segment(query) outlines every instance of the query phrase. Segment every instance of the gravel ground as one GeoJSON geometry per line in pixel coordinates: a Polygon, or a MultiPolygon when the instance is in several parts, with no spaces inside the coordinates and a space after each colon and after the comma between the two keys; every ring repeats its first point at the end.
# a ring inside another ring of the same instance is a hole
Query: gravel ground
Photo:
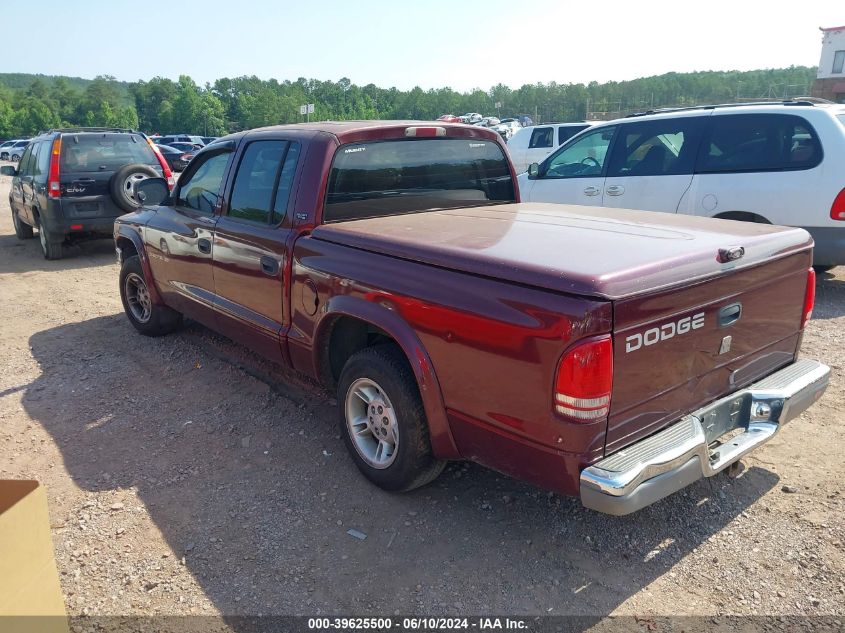
{"type": "Polygon", "coordinates": [[[57,563],[69,615],[410,614],[638,615],[640,624],[660,615],[845,615],[845,514],[842,417],[845,313],[845,266],[819,278],[816,314],[805,335],[804,353],[833,367],[832,383],[824,399],[747,459],[739,477],[717,476],[629,517],[613,518],[582,509],[576,500],[553,495],[472,464],[454,463],[432,485],[405,495],[383,493],[366,482],[347,458],[329,395],[202,327],[190,324],[178,334],[154,340],[137,335],[122,314],[117,288],[118,269],[109,239],[71,247],[66,259],[50,263],[42,258],[37,240],[21,242],[14,237],[8,206],[9,177],[0,177],[0,403],[0,478],[35,478],[47,487],[57,563]],[[367,535],[364,540],[348,535],[350,528],[367,535]]]}

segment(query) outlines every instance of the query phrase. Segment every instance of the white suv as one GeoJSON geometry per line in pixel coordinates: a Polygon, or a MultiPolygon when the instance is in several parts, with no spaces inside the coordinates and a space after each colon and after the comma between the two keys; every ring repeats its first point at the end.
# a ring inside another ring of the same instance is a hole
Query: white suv
{"type": "Polygon", "coordinates": [[[668,110],[601,123],[570,140],[541,163],[531,165],[528,173],[519,176],[520,198],[525,201],[553,202],[647,210],[796,226],[806,229],[815,240],[814,263],[820,270],[845,263],[845,114],[845,105],[797,101],[773,103],[713,106],[668,110]]]}
{"type": "Polygon", "coordinates": [[[592,123],[586,122],[579,123],[550,123],[522,128],[516,131],[507,143],[509,153],[517,173],[525,172],[531,163],[542,161],[558,147],[576,134],[589,127],[592,123]]]}

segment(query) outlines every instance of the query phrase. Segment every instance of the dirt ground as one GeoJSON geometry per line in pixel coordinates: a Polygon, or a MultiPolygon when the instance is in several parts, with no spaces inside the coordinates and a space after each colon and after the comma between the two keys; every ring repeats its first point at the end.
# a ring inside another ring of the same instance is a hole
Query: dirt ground
{"type": "Polygon", "coordinates": [[[72,246],[62,261],[43,260],[37,239],[18,242],[13,233],[8,204],[9,178],[0,179],[0,478],[35,478],[47,487],[54,545],[68,612],[73,615],[288,614],[316,615],[473,614],[586,615],[845,615],[845,440],[843,436],[845,337],[845,266],[818,279],[816,313],[805,334],[803,354],[832,365],[832,385],[821,401],[748,458],[738,479],[720,474],[629,517],[615,518],[584,510],[577,500],[556,496],[475,465],[454,463],[432,485],[402,496],[379,491],[362,478],[345,452],[334,410],[326,394],[195,323],[169,337],[150,339],[137,335],[123,315],[117,289],[118,269],[110,239],[72,246]],[[349,528],[367,534],[363,541],[348,535],[349,528]]]}

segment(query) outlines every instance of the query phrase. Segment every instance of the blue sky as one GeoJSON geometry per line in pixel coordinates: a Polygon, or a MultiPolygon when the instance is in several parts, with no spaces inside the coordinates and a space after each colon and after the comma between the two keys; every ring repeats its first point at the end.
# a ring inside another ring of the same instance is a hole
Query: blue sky
{"type": "Polygon", "coordinates": [[[526,83],[560,83],[621,80],[673,71],[749,69],[818,64],[821,37],[817,27],[845,25],[845,6],[832,0],[809,0],[780,7],[775,3],[715,0],[704,2],[653,0],[646,2],[610,0],[600,3],[539,0],[502,1],[496,0],[411,2],[375,0],[341,1],[224,0],[5,0],[0,8],[0,24],[5,35],[31,32],[44,23],[41,46],[23,45],[0,56],[0,72],[24,72],[91,77],[104,73],[128,81],[188,74],[201,84],[225,76],[256,75],[261,78],[336,80],[345,76],[355,83],[407,89],[449,86],[457,90],[486,89],[500,82],[515,88],[526,83]]]}

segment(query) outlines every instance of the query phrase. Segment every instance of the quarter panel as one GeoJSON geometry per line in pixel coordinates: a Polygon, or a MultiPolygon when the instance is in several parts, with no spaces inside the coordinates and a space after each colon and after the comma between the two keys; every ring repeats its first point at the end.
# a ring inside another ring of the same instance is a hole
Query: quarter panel
{"type": "MultiPolygon", "coordinates": [[[[441,387],[446,408],[455,414],[476,419],[479,424],[566,452],[600,454],[606,425],[567,424],[552,415],[552,387],[557,364],[565,348],[580,338],[611,330],[611,302],[580,299],[357,250],[311,238],[301,238],[294,249],[292,324],[289,336],[292,360],[301,366],[306,356],[301,351],[313,351],[318,323],[327,313],[323,307],[312,317],[297,298],[297,289],[308,279],[316,288],[320,307],[336,296],[346,295],[370,302],[392,311],[411,326],[430,357],[441,387]]],[[[495,456],[474,455],[477,460],[502,469],[495,456]]]]}

